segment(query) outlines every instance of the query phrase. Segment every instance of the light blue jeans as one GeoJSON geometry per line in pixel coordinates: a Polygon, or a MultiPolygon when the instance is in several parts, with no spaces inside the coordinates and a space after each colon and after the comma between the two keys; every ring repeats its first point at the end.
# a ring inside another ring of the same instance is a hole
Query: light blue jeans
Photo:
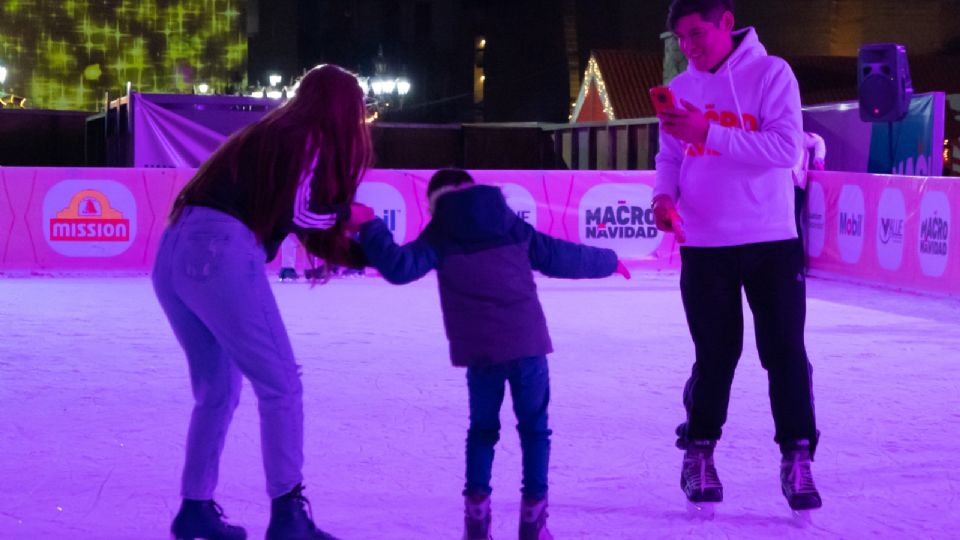
{"type": "Polygon", "coordinates": [[[186,356],[195,403],[190,421],[181,489],[182,498],[212,500],[218,477],[219,462],[227,430],[239,400],[242,375],[249,380],[257,397],[260,419],[261,447],[268,494],[272,498],[286,494],[302,481],[303,447],[303,423],[302,388],[298,366],[265,272],[265,253],[250,230],[234,217],[206,207],[187,207],[178,221],[167,228],[161,240],[152,277],[158,299],[186,356]]]}

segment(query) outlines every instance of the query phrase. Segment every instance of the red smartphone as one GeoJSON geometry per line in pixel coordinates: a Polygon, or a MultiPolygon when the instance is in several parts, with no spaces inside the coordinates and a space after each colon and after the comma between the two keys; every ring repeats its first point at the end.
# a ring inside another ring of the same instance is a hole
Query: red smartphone
{"type": "Polygon", "coordinates": [[[659,113],[679,109],[679,103],[669,87],[665,86],[657,86],[650,89],[649,91],[652,102],[656,112],[659,113]]]}

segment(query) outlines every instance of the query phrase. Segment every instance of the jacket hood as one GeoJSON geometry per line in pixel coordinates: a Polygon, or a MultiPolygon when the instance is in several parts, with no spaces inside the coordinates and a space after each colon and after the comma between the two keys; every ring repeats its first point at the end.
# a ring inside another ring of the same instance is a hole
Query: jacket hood
{"type": "Polygon", "coordinates": [[[507,233],[519,218],[507,205],[501,190],[495,186],[475,185],[468,188],[454,191],[441,195],[437,201],[432,224],[455,240],[469,242],[499,237],[507,233]]]}

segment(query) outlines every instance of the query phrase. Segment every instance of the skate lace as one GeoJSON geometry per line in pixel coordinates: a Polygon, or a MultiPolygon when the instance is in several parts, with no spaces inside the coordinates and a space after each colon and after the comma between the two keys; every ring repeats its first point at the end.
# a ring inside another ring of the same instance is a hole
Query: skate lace
{"type": "Polygon", "coordinates": [[[692,489],[696,490],[717,489],[721,488],[721,486],[716,469],[712,460],[705,455],[701,454],[697,454],[686,459],[687,463],[688,471],[693,474],[688,474],[688,483],[692,489]]]}
{"type": "Polygon", "coordinates": [[[791,486],[795,494],[811,494],[817,492],[813,479],[809,461],[800,455],[795,455],[790,458],[786,474],[787,483],[791,486]]]}
{"type": "Polygon", "coordinates": [[[295,487],[290,493],[290,497],[300,503],[301,509],[306,507],[306,511],[311,523],[313,522],[312,507],[310,501],[302,494],[306,487],[301,484],[295,487]]]}
{"type": "Polygon", "coordinates": [[[222,508],[218,503],[214,501],[210,501],[210,504],[219,518],[223,520],[227,517],[222,508]]]}

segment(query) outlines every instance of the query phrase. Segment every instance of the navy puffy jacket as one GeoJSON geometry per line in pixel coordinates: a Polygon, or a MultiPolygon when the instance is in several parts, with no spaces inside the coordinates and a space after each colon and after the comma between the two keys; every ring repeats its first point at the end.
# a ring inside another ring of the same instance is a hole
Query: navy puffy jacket
{"type": "Polygon", "coordinates": [[[550,353],[552,349],[544,315],[538,299],[532,269],[548,276],[567,278],[599,278],[611,275],[617,267],[617,256],[612,250],[591,247],[560,240],[538,232],[520,218],[508,207],[500,190],[493,186],[473,185],[468,188],[440,195],[432,220],[415,241],[399,247],[384,223],[378,219],[364,224],[360,231],[360,242],[370,263],[391,283],[402,284],[418,279],[433,269],[437,270],[442,311],[453,364],[460,366],[484,365],[550,353]]]}

